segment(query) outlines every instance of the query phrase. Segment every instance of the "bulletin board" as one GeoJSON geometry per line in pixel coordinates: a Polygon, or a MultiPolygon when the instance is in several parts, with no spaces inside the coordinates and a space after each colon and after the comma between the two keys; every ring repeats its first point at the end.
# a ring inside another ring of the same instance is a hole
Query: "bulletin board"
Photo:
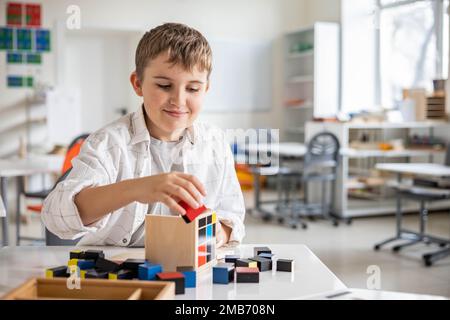
{"type": "Polygon", "coordinates": [[[255,41],[211,40],[210,38],[209,42],[213,52],[213,68],[210,80],[210,89],[205,99],[204,106],[204,112],[244,112],[267,111],[272,108],[272,68],[273,64],[272,45],[272,41],[255,41]]]}

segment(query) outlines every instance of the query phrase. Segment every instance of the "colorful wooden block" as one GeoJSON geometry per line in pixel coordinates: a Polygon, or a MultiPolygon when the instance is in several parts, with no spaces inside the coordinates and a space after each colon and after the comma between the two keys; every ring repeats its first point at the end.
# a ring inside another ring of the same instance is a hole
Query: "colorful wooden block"
{"type": "Polygon", "coordinates": [[[84,251],[80,250],[74,250],[70,251],[70,259],[84,259],[84,251]]]}
{"type": "Polygon", "coordinates": [[[162,272],[156,274],[156,278],[159,280],[164,281],[171,281],[175,283],[175,294],[184,294],[185,292],[185,278],[183,274],[179,272],[162,272]]]}
{"type": "Polygon", "coordinates": [[[294,268],[294,260],[284,259],[278,259],[277,262],[277,271],[292,272],[293,272],[294,268]]]}
{"type": "Polygon", "coordinates": [[[188,267],[180,266],[182,267],[177,267],[177,272],[181,272],[185,277],[185,288],[195,288],[196,286],[196,274],[197,274],[194,268],[192,267],[188,267]]]}
{"type": "Polygon", "coordinates": [[[272,260],[258,256],[256,257],[250,258],[250,260],[255,261],[257,262],[257,266],[260,272],[262,272],[272,270],[272,260]]]}
{"type": "Polygon", "coordinates": [[[236,282],[239,283],[259,283],[259,272],[258,268],[237,267],[236,270],[236,282]]]}
{"type": "Polygon", "coordinates": [[[265,258],[272,260],[275,255],[276,254],[268,253],[261,253],[257,256],[265,258]]]}
{"type": "Polygon", "coordinates": [[[96,265],[94,260],[76,259],[70,259],[68,263],[68,266],[76,266],[81,270],[93,269],[95,266],[96,265]]]}
{"type": "Polygon", "coordinates": [[[247,259],[237,259],[235,263],[235,266],[238,267],[244,267],[253,268],[257,268],[257,263],[258,262],[247,259]]]}
{"type": "Polygon", "coordinates": [[[101,270],[101,271],[105,271],[109,273],[115,272],[121,269],[121,265],[118,263],[99,257],[95,263],[95,268],[101,270]]]}
{"type": "Polygon", "coordinates": [[[213,267],[213,283],[224,284],[229,284],[229,283],[234,281],[234,271],[235,269],[234,264],[230,263],[219,263],[214,266],[213,267]]]}
{"type": "Polygon", "coordinates": [[[236,264],[236,260],[240,259],[240,256],[238,255],[225,255],[225,262],[227,263],[231,263],[236,264]]]}
{"type": "Polygon", "coordinates": [[[267,247],[254,247],[254,255],[256,258],[259,254],[264,253],[272,253],[271,249],[267,247]]]}
{"type": "Polygon", "coordinates": [[[65,277],[69,277],[68,268],[67,266],[60,266],[58,267],[45,269],[45,276],[46,278],[65,277]]]}
{"type": "Polygon", "coordinates": [[[132,279],[136,277],[136,272],[131,270],[121,269],[123,270],[116,271],[118,272],[110,273],[108,275],[108,279],[111,280],[121,280],[132,279]]]}
{"type": "Polygon", "coordinates": [[[104,252],[101,250],[88,250],[84,251],[84,259],[92,260],[97,261],[99,257],[100,258],[105,258],[104,252]]]}
{"type": "Polygon", "coordinates": [[[191,207],[186,203],[184,201],[180,201],[179,204],[182,207],[186,210],[186,214],[184,215],[182,215],[182,217],[186,223],[190,223],[193,221],[200,215],[205,211],[208,209],[203,205],[196,209],[195,209],[191,207]]]}
{"type": "Polygon", "coordinates": [[[162,266],[158,264],[154,264],[147,262],[138,266],[138,278],[141,280],[155,280],[156,278],[156,274],[161,273],[162,271],[162,266]]]}
{"type": "Polygon", "coordinates": [[[108,272],[94,269],[89,269],[85,270],[81,270],[80,273],[80,277],[83,279],[108,279],[108,272]]]}

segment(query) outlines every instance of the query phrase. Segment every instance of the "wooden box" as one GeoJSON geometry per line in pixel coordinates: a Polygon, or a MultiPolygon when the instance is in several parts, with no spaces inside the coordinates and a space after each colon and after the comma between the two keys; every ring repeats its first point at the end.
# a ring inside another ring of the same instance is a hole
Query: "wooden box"
{"type": "Polygon", "coordinates": [[[201,271],[209,268],[216,262],[216,236],[217,220],[215,211],[208,210],[190,223],[186,223],[181,216],[173,216],[147,215],[145,222],[145,258],[153,263],[161,264],[164,271],[176,271],[177,267],[184,266],[192,267],[197,271],[201,271]]]}
{"type": "Polygon", "coordinates": [[[80,279],[80,289],[69,289],[67,285],[68,278],[55,278],[51,279],[45,278],[32,278],[19,287],[11,291],[2,297],[3,300],[26,300],[81,299],[116,300],[164,300],[173,299],[175,295],[175,286],[174,282],[124,280],[80,279]]]}

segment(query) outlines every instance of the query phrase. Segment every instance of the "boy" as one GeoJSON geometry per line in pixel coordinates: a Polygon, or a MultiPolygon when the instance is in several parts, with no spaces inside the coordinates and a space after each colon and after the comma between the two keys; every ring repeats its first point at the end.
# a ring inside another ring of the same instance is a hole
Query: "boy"
{"type": "Polygon", "coordinates": [[[234,168],[233,158],[223,132],[208,125],[195,122],[202,106],[203,99],[209,87],[212,53],[207,40],[197,31],[182,24],[166,23],[147,32],[139,42],[135,55],[136,69],[131,75],[130,80],[136,94],[143,98],[143,104],[137,111],[126,116],[90,135],[83,145],[79,155],[72,161],[73,169],[65,180],[58,184],[44,202],[42,218],[49,231],[64,239],[76,239],[82,237],[78,245],[89,245],[144,246],[144,224],[145,214],[185,214],[185,210],[178,204],[181,199],[195,209],[203,204],[217,212],[219,222],[217,235],[218,245],[241,242],[245,234],[244,221],[245,210],[243,198],[234,168]]]}

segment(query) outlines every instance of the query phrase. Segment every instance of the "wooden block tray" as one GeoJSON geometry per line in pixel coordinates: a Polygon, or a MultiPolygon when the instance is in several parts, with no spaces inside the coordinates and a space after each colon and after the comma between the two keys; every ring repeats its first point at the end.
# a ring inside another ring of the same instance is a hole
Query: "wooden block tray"
{"type": "Polygon", "coordinates": [[[67,285],[67,278],[55,278],[51,279],[45,278],[32,278],[20,286],[14,289],[2,297],[3,300],[33,300],[74,299],[78,300],[83,299],[114,300],[166,300],[175,298],[175,286],[174,282],[154,281],[120,280],[86,279],[80,279],[80,289],[69,289],[67,285]]]}

